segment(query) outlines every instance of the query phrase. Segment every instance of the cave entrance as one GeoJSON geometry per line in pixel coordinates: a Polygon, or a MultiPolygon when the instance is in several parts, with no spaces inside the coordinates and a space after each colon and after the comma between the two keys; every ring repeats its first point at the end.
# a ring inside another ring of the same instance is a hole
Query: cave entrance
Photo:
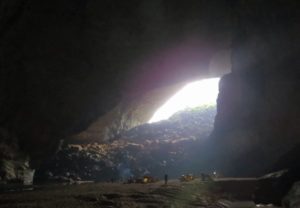
{"type": "MultiPolygon", "coordinates": [[[[210,167],[206,163],[207,150],[205,149],[205,145],[213,129],[214,122],[216,111],[216,101],[218,94],[218,88],[219,78],[212,78],[186,83],[184,86],[180,84],[182,88],[178,91],[172,90],[171,97],[160,107],[157,110],[149,121],[145,119],[148,123],[141,124],[122,132],[110,142],[100,144],[96,143],[81,145],[70,145],[66,147],[52,163],[47,163],[53,173],[59,173],[59,175],[66,175],[66,169],[69,174],[74,173],[84,180],[93,180],[106,181],[111,179],[120,180],[124,180],[149,176],[156,178],[160,178],[167,173],[169,178],[177,178],[183,174],[197,174],[210,171],[210,167]],[[86,168],[78,169],[78,164],[86,168]],[[77,157],[70,157],[71,154],[77,157]]],[[[99,128],[99,122],[88,130],[92,136],[96,133],[99,128]]],[[[109,114],[110,118],[117,114],[109,114]]],[[[151,99],[155,99],[154,95],[151,99]]]]}
{"type": "Polygon", "coordinates": [[[156,111],[148,122],[148,123],[152,123],[168,119],[173,115],[178,112],[183,111],[187,109],[206,108],[215,108],[216,104],[216,100],[219,92],[218,87],[220,78],[210,78],[192,82],[187,84],[170,98],[160,107],[156,111]]]}
{"type": "Polygon", "coordinates": [[[203,172],[208,172],[213,171],[206,162],[206,158],[209,150],[206,150],[206,145],[213,130],[216,112],[216,102],[219,91],[219,84],[220,78],[211,78],[191,82],[184,85],[177,92],[173,91],[173,95],[155,111],[148,123],[137,126],[125,132],[122,136],[122,141],[127,140],[136,144],[141,144],[141,149],[138,151],[134,150],[131,154],[135,156],[134,160],[136,165],[131,169],[142,170],[139,174],[150,173],[154,176],[163,176],[166,172],[172,178],[178,178],[180,175],[189,173],[196,174],[203,172]]]}

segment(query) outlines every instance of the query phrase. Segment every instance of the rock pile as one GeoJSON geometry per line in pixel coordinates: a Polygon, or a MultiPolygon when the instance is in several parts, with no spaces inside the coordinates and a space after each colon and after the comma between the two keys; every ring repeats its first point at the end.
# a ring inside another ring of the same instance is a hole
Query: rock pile
{"type": "Polygon", "coordinates": [[[12,182],[23,182],[24,178],[24,176],[23,178],[24,172],[30,171],[29,166],[29,158],[25,155],[21,153],[18,142],[17,137],[6,129],[2,128],[0,128],[0,184],[4,183],[4,184],[12,182]]]}
{"type": "Polygon", "coordinates": [[[197,161],[197,155],[201,146],[212,130],[215,111],[214,107],[189,110],[174,115],[171,119],[151,124],[145,124],[132,129],[119,136],[109,143],[101,144],[96,143],[90,144],[68,144],[63,148],[52,158],[45,162],[41,168],[37,173],[38,178],[57,181],[87,180],[104,181],[126,180],[131,177],[138,177],[149,174],[155,177],[162,177],[167,171],[170,177],[176,177],[188,171],[195,171],[200,168],[196,165],[197,161]]]}
{"type": "Polygon", "coordinates": [[[188,109],[181,111],[173,115],[170,119],[159,122],[148,124],[141,125],[130,130],[122,134],[117,138],[128,139],[146,139],[173,140],[179,140],[183,138],[200,139],[205,139],[209,135],[213,128],[214,119],[216,112],[215,106],[207,106],[203,107],[188,109]]]}

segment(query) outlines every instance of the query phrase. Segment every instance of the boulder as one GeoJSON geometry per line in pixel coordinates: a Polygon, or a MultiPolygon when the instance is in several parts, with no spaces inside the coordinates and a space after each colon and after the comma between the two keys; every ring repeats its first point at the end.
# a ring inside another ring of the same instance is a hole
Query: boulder
{"type": "MultiPolygon", "coordinates": [[[[258,179],[258,184],[254,195],[254,199],[255,203],[260,204],[260,203],[265,204],[274,204],[280,206],[284,197],[286,196],[289,191],[292,187],[294,183],[300,180],[300,174],[298,168],[290,168],[292,169],[288,169],[275,172],[266,175],[258,179]]],[[[296,193],[295,191],[297,187],[297,186],[292,190],[288,196],[296,193]]],[[[287,202],[292,197],[286,197],[287,202]]]]}
{"type": "Polygon", "coordinates": [[[283,202],[283,206],[286,208],[299,208],[300,206],[300,181],[294,183],[291,189],[285,197],[284,196],[283,202]]]}

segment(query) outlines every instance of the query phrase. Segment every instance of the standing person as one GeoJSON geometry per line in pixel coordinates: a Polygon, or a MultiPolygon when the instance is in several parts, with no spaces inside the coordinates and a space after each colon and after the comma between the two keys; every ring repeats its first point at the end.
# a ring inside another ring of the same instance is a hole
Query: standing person
{"type": "Polygon", "coordinates": [[[165,174],[164,179],[165,185],[167,185],[168,181],[168,174],[165,174]]]}

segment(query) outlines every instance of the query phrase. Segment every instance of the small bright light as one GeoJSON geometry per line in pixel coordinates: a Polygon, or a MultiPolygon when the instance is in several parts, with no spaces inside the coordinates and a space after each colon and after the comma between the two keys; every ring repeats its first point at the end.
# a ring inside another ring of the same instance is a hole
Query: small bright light
{"type": "Polygon", "coordinates": [[[190,83],[185,86],[173,96],[163,105],[155,112],[153,116],[148,123],[151,123],[167,119],[177,112],[183,109],[196,107],[204,105],[216,105],[216,101],[218,94],[218,88],[219,78],[211,78],[213,79],[208,79],[197,81],[190,83]]]}

